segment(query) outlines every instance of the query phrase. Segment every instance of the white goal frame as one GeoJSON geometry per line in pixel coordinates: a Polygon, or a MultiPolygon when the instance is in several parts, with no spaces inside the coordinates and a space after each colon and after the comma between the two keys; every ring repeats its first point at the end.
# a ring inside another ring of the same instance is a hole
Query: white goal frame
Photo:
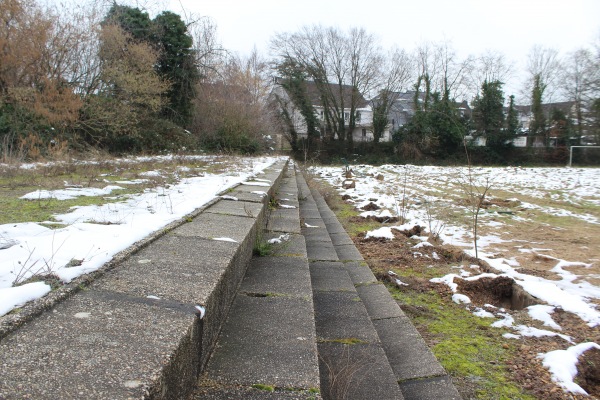
{"type": "Polygon", "coordinates": [[[573,148],[600,148],[600,146],[570,146],[570,149],[569,162],[567,166],[567,167],[571,167],[572,166],[572,162],[573,148]]]}

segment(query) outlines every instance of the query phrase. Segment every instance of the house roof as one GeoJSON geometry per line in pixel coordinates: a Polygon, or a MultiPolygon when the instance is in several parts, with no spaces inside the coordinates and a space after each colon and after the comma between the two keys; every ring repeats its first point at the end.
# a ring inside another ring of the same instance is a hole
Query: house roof
{"type": "MultiPolygon", "coordinates": [[[[569,115],[573,106],[576,104],[572,101],[567,101],[565,102],[560,102],[548,103],[542,104],[542,109],[545,115],[548,116],[551,114],[554,109],[558,109],[562,111],[567,115],[569,115]]],[[[532,105],[514,105],[516,110],[521,113],[527,114],[532,112],[532,105]]],[[[508,110],[508,108],[505,109],[508,110]]]]}
{"type": "MultiPolygon", "coordinates": [[[[339,105],[340,105],[342,97],[345,108],[349,108],[352,100],[353,88],[351,85],[341,85],[330,83],[328,83],[330,91],[339,105]]],[[[313,106],[322,106],[322,100],[321,93],[317,84],[313,81],[305,81],[307,94],[310,101],[313,106]]],[[[368,102],[360,92],[357,92],[357,103],[355,104],[356,108],[363,108],[368,107],[368,102]]],[[[277,78],[276,82],[281,84],[281,78],[277,78]]]]}

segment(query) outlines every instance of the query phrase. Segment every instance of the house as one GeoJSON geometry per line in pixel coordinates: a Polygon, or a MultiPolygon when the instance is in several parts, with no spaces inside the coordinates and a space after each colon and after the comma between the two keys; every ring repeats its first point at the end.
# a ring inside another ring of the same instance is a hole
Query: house
{"type": "MultiPolygon", "coordinates": [[[[352,133],[353,142],[364,142],[373,141],[373,111],[371,106],[361,93],[358,93],[357,105],[354,110],[355,114],[355,126],[352,133]]],[[[298,139],[307,138],[308,129],[304,118],[291,100],[288,93],[281,85],[279,79],[276,79],[274,88],[271,96],[278,96],[283,101],[291,118],[294,129],[298,134],[298,139]]],[[[321,93],[315,83],[311,81],[306,81],[306,94],[313,108],[315,116],[319,122],[318,128],[321,138],[327,136],[326,109],[323,103],[321,93]]],[[[333,102],[339,104],[350,105],[352,100],[353,88],[348,85],[341,85],[329,84],[329,89],[333,96],[333,102]]],[[[345,127],[349,126],[351,108],[345,105],[343,109],[344,115],[345,127]]],[[[391,135],[388,135],[384,140],[391,140],[391,135]]],[[[337,139],[337,135],[333,138],[337,139]]]]}
{"type": "MultiPolygon", "coordinates": [[[[564,139],[560,137],[560,131],[555,125],[547,126],[548,131],[547,134],[534,134],[529,131],[534,118],[531,105],[516,105],[515,109],[517,113],[521,131],[517,139],[519,139],[519,146],[515,142],[515,147],[555,147],[564,139]]],[[[574,125],[576,124],[576,102],[570,101],[565,102],[558,102],[542,104],[542,111],[547,122],[551,122],[552,114],[555,110],[561,110],[574,125]]],[[[570,144],[580,144],[576,137],[570,137],[570,144]]]]}
{"type": "MultiPolygon", "coordinates": [[[[425,102],[425,92],[407,91],[403,92],[394,92],[390,95],[392,102],[388,115],[388,125],[385,130],[383,137],[390,141],[393,133],[401,127],[407,124],[415,114],[415,96],[417,101],[420,105],[425,102]]],[[[467,101],[463,100],[462,102],[454,102],[456,108],[461,118],[471,118],[472,111],[467,101]]],[[[379,101],[379,95],[372,100],[373,105],[379,101]]],[[[382,141],[386,141],[384,138],[382,141]]]]}

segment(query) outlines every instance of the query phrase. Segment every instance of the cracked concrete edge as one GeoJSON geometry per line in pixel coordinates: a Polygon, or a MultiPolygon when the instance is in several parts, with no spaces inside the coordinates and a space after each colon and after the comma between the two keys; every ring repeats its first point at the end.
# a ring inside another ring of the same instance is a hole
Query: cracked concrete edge
{"type": "MultiPolygon", "coordinates": [[[[190,218],[194,218],[223,199],[221,197],[229,191],[243,184],[239,183],[230,188],[219,191],[213,199],[178,220],[172,222],[114,255],[112,259],[96,270],[78,277],[49,293],[43,297],[29,302],[18,308],[17,312],[12,312],[0,317],[0,340],[52,307],[74,295],[84,288],[116,267],[129,257],[178,227],[188,222],[190,218]]],[[[273,181],[268,193],[269,197],[273,196],[275,189],[281,181],[282,177],[289,166],[289,160],[276,162],[265,169],[276,168],[280,171],[277,178],[273,181]]]]}

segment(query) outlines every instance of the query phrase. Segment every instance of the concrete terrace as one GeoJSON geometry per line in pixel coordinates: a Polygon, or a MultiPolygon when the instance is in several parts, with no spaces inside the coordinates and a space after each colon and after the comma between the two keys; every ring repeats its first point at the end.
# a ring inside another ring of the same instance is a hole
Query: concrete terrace
{"type": "Polygon", "coordinates": [[[299,169],[283,161],[269,168],[261,178],[271,181],[270,188],[245,183],[226,193],[233,198],[217,200],[133,250],[96,275],[94,281],[77,286],[55,300],[32,307],[31,317],[3,328],[0,343],[0,399],[420,399],[461,399],[446,373],[383,285],[377,281],[343,228],[320,194],[309,187],[299,169]],[[263,255],[252,257],[253,248],[261,248],[263,255]],[[205,306],[205,315],[201,316],[196,306],[205,306]],[[268,196],[258,196],[254,191],[267,191],[268,196]],[[215,241],[224,237],[234,241],[215,241]],[[267,244],[271,238],[280,243],[267,244]]]}

